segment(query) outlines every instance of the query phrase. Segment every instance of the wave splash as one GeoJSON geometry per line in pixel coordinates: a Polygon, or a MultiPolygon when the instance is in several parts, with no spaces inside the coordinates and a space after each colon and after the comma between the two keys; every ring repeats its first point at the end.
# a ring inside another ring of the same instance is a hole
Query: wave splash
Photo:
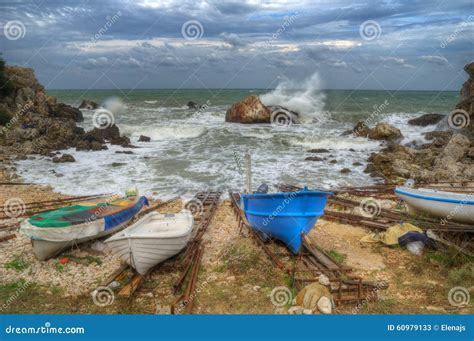
{"type": "Polygon", "coordinates": [[[280,105],[299,113],[303,122],[318,118],[324,110],[325,102],[325,96],[321,89],[321,81],[317,72],[311,76],[302,81],[286,79],[279,83],[277,87],[272,91],[260,96],[261,101],[267,106],[274,105],[280,105]]]}

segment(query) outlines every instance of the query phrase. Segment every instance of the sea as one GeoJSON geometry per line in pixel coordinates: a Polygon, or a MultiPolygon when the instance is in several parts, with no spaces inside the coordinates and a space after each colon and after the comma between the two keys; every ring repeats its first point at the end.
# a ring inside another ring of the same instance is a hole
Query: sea
{"type": "MultiPolygon", "coordinates": [[[[349,185],[362,186],[382,181],[364,172],[369,155],[383,147],[381,142],[351,135],[341,136],[343,132],[353,127],[357,121],[365,121],[370,127],[379,122],[387,122],[400,129],[404,136],[402,143],[424,142],[424,133],[434,130],[436,126],[420,127],[408,125],[408,120],[430,112],[446,114],[453,110],[459,96],[458,92],[351,90],[322,90],[309,84],[300,84],[301,88],[282,83],[275,89],[234,89],[98,90],[47,90],[60,101],[77,107],[85,98],[107,106],[113,102],[113,121],[137,148],[129,149],[108,144],[108,150],[83,152],[72,149],[62,151],[74,156],[76,163],[53,163],[49,157],[38,156],[17,162],[17,171],[25,181],[50,185],[57,191],[71,195],[85,195],[103,193],[121,193],[134,186],[143,194],[166,200],[176,196],[190,197],[196,192],[211,189],[243,191],[245,182],[245,154],[250,154],[252,185],[285,183],[313,188],[329,189],[349,185]],[[225,112],[232,104],[250,95],[258,95],[266,105],[281,105],[300,113],[301,124],[238,124],[225,122],[225,112]],[[331,152],[324,154],[313,154],[308,151],[315,148],[326,148],[331,152]],[[324,156],[326,161],[305,161],[308,156],[324,156]],[[191,109],[186,105],[190,100],[202,105],[200,109],[191,109]],[[151,142],[138,142],[140,134],[150,137],[151,142]],[[340,173],[342,168],[349,168],[351,173],[340,173]],[[133,154],[116,153],[130,149],[133,154]]],[[[83,110],[84,121],[78,124],[87,130],[93,129],[96,118],[94,111],[83,110]]]]}

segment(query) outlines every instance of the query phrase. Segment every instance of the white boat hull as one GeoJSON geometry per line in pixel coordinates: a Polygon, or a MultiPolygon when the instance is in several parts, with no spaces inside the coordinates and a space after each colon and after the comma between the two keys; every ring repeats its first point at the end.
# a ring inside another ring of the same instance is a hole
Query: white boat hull
{"type": "Polygon", "coordinates": [[[126,229],[106,240],[105,242],[115,255],[119,257],[125,262],[135,269],[139,274],[144,275],[152,268],[165,260],[174,256],[181,252],[186,246],[190,239],[193,225],[192,215],[187,213],[179,213],[175,215],[163,215],[153,211],[126,229]],[[173,223],[178,224],[177,220],[180,220],[180,214],[185,214],[185,220],[178,222],[186,225],[173,231],[173,223]]]}
{"type": "Polygon", "coordinates": [[[451,221],[465,224],[474,225],[474,204],[472,195],[424,189],[417,189],[402,187],[396,189],[395,194],[407,204],[409,214],[416,215],[424,214],[434,217],[439,218],[442,224],[451,221]]]}

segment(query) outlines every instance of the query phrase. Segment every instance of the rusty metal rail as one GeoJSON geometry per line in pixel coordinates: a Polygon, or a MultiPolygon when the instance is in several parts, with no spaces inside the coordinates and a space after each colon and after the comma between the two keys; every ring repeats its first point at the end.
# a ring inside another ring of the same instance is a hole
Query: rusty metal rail
{"type": "Polygon", "coordinates": [[[186,206],[193,214],[195,222],[195,226],[192,238],[185,251],[182,258],[182,272],[178,280],[174,286],[174,291],[177,297],[172,306],[172,313],[191,313],[193,308],[196,297],[196,289],[202,258],[204,247],[202,244],[203,237],[208,228],[213,217],[217,209],[222,192],[218,191],[199,192],[186,206]]]}
{"type": "Polygon", "coordinates": [[[352,268],[340,264],[328,254],[314,243],[308,236],[304,236],[303,241],[302,249],[299,255],[292,255],[286,248],[279,245],[277,241],[273,241],[269,243],[264,242],[260,237],[249,225],[239,205],[240,199],[240,195],[237,193],[229,193],[234,213],[235,213],[238,223],[239,229],[242,231],[245,226],[254,239],[262,248],[275,266],[292,276],[295,288],[300,289],[307,283],[318,281],[318,276],[322,274],[326,275],[330,282],[331,292],[336,305],[349,304],[359,304],[365,300],[369,299],[376,299],[378,290],[384,290],[389,286],[385,283],[377,283],[364,281],[359,277],[352,274],[352,268]],[[278,252],[272,251],[272,248],[280,248],[278,252]]]}

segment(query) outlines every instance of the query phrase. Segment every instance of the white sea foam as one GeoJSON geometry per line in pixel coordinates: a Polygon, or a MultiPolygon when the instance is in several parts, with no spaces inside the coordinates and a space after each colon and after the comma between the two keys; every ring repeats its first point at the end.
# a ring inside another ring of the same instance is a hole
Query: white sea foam
{"type": "Polygon", "coordinates": [[[321,81],[318,74],[314,73],[312,76],[302,81],[286,79],[279,83],[275,90],[261,96],[260,97],[262,101],[265,105],[280,105],[301,114],[303,121],[312,120],[322,114],[324,110],[325,96],[321,90],[321,81]]]}

